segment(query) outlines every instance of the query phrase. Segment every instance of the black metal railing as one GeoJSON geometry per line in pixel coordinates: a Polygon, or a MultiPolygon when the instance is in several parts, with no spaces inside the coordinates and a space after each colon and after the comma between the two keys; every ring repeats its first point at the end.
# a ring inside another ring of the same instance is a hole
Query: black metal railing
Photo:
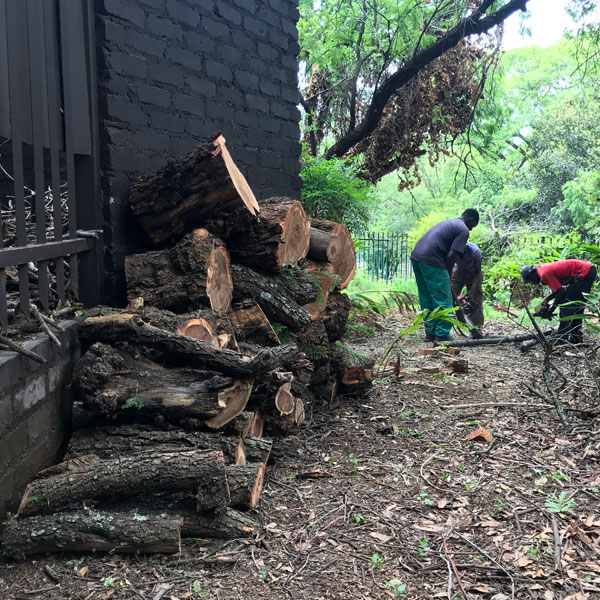
{"type": "Polygon", "coordinates": [[[100,302],[102,290],[101,206],[98,155],[98,128],[93,0],[0,0],[0,208],[2,212],[2,235],[0,239],[0,322],[6,327],[11,309],[29,315],[32,300],[37,302],[42,310],[48,310],[72,296],[89,305],[100,302]]]}
{"type": "Polygon", "coordinates": [[[372,278],[388,281],[395,279],[405,280],[412,277],[412,266],[410,262],[410,252],[407,234],[398,233],[365,232],[353,236],[356,245],[357,265],[365,269],[372,278]]]}

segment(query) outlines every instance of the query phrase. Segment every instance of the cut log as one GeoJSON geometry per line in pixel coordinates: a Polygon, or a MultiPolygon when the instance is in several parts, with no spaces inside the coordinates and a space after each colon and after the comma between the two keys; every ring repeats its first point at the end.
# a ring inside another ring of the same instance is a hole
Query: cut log
{"type": "Polygon", "coordinates": [[[310,382],[314,384],[325,381],[329,378],[330,371],[329,358],[329,341],[322,319],[317,319],[298,333],[296,341],[299,350],[304,353],[313,366],[313,371],[310,382]]]}
{"type": "Polygon", "coordinates": [[[264,439],[247,434],[244,438],[239,440],[236,450],[236,457],[234,465],[244,465],[250,463],[267,463],[272,449],[273,441],[264,439]]]}
{"type": "Polygon", "coordinates": [[[182,532],[182,537],[192,537],[226,539],[232,539],[249,536],[258,531],[260,524],[248,516],[229,507],[227,510],[221,513],[199,513],[191,509],[185,511],[179,510],[176,514],[183,519],[182,532]]]}
{"type": "Polygon", "coordinates": [[[342,385],[351,386],[355,386],[366,383],[370,384],[372,380],[372,374],[371,370],[363,367],[352,367],[347,369],[346,369],[342,376],[341,381],[342,385]]]}
{"type": "Polygon", "coordinates": [[[233,293],[234,300],[239,301],[251,299],[257,302],[269,320],[286,325],[291,331],[295,332],[307,326],[311,321],[311,317],[307,310],[301,306],[314,300],[318,292],[314,285],[302,277],[284,276],[272,277],[260,274],[246,267],[239,265],[232,265],[232,275],[234,288],[233,293]]]}
{"type": "Polygon", "coordinates": [[[276,272],[282,267],[295,265],[307,255],[310,243],[309,221],[300,202],[287,198],[274,198],[261,205],[260,216],[255,219],[246,219],[245,223],[234,223],[219,219],[218,223],[213,222],[207,225],[212,231],[226,239],[228,248],[235,263],[241,263],[257,270],[276,272]],[[223,229],[219,229],[219,223],[224,225],[223,229]]]}
{"type": "Polygon", "coordinates": [[[190,432],[179,429],[164,431],[154,428],[136,425],[138,426],[102,427],[80,430],[74,433],[70,440],[64,462],[38,473],[38,477],[60,466],[69,468],[71,462],[81,462],[86,455],[94,455],[99,458],[104,459],[156,450],[160,447],[160,452],[173,452],[194,449],[210,449],[222,451],[227,462],[234,462],[241,443],[247,462],[267,462],[273,441],[249,436],[242,440],[236,437],[202,432],[190,432]]]}
{"type": "MultiPolygon", "coordinates": [[[[356,269],[356,253],[353,241],[349,232],[345,225],[321,219],[313,219],[311,222],[311,250],[312,248],[312,238],[315,237],[315,248],[322,248],[324,243],[323,241],[323,234],[328,234],[331,236],[337,236],[339,240],[330,240],[330,243],[326,246],[329,253],[328,262],[334,265],[334,271],[337,280],[335,283],[342,289],[346,288],[354,276],[356,269]]],[[[314,256],[315,260],[322,260],[322,252],[317,250],[314,256]]],[[[310,250],[309,257],[313,257],[310,250]]]]}
{"type": "Polygon", "coordinates": [[[160,415],[168,420],[195,418],[204,421],[212,428],[215,423],[225,424],[244,410],[252,389],[252,382],[245,380],[235,380],[215,372],[186,369],[167,369],[137,353],[133,354],[106,344],[95,343],[76,365],[73,377],[73,389],[86,408],[111,417],[135,414],[137,418],[160,415]]]}
{"type": "Polygon", "coordinates": [[[238,342],[247,342],[267,347],[278,346],[280,342],[268,319],[258,303],[250,301],[241,305],[234,307],[230,315],[231,322],[235,336],[238,342]]]}
{"type": "Polygon", "coordinates": [[[355,367],[362,367],[370,369],[374,366],[374,359],[363,355],[357,352],[353,351],[346,345],[339,343],[330,344],[329,354],[332,373],[342,376],[346,370],[355,367]]]}
{"type": "MultiPolygon", "coordinates": [[[[95,552],[142,553],[177,553],[181,551],[181,530],[182,518],[176,515],[139,515],[126,512],[112,513],[93,510],[80,511],[30,517],[23,519],[10,519],[6,524],[2,539],[5,554],[10,557],[19,558],[28,555],[52,552],[95,552]]],[[[231,524],[230,529],[238,529],[235,517],[227,519],[231,524]]]]}
{"type": "Polygon", "coordinates": [[[248,465],[244,466],[230,465],[226,467],[227,482],[228,482],[230,494],[230,505],[234,507],[238,507],[246,509],[254,509],[258,505],[264,484],[264,479],[265,467],[264,462],[256,465],[248,465]]]}
{"type": "Polygon", "coordinates": [[[316,320],[321,314],[325,308],[332,287],[334,283],[334,268],[332,264],[328,263],[319,263],[307,261],[304,267],[304,271],[308,280],[313,279],[318,287],[318,291],[316,299],[312,302],[304,305],[304,308],[308,311],[311,316],[312,320],[316,320]]]}
{"type": "Polygon", "coordinates": [[[222,136],[213,136],[184,157],[170,162],[156,172],[140,176],[130,188],[129,198],[132,211],[153,243],[159,245],[179,239],[186,233],[218,215],[225,220],[231,215],[246,212],[250,215],[257,215],[260,209],[252,191],[231,157],[222,136]]]}
{"type": "Polygon", "coordinates": [[[229,254],[222,241],[204,229],[196,229],[186,235],[172,248],[128,256],[125,260],[125,270],[128,298],[143,297],[145,305],[172,310],[179,313],[197,309],[202,304],[209,305],[216,313],[223,313],[229,310],[231,302],[233,285],[231,277],[229,254]]]}
{"type": "Polygon", "coordinates": [[[194,491],[196,495],[198,510],[222,510],[229,504],[229,497],[223,452],[210,450],[191,450],[183,452],[163,453],[148,452],[143,455],[124,456],[114,459],[101,460],[87,468],[82,468],[73,473],[68,471],[34,481],[27,486],[18,510],[18,516],[28,516],[43,513],[57,512],[70,506],[101,499],[124,497],[173,489],[194,491]]]}
{"type": "Polygon", "coordinates": [[[325,309],[322,315],[322,317],[330,344],[341,339],[345,333],[348,319],[352,306],[351,302],[347,294],[336,292],[332,292],[329,296],[325,309]]]}
{"type": "Polygon", "coordinates": [[[257,409],[253,411],[246,411],[229,424],[233,426],[233,430],[243,439],[249,436],[259,438],[263,438],[264,426],[264,420],[259,410],[257,409]]]}
{"type": "Polygon", "coordinates": [[[80,324],[79,333],[81,339],[85,341],[110,343],[123,342],[134,344],[141,349],[153,360],[167,365],[191,367],[217,371],[234,378],[252,380],[282,365],[293,363],[298,359],[299,354],[297,348],[290,344],[264,349],[250,360],[245,359],[235,352],[227,349],[215,349],[200,341],[188,337],[175,334],[144,323],[138,315],[124,313],[122,314],[87,318],[80,324]]]}
{"type": "Polygon", "coordinates": [[[311,226],[310,231],[310,246],[308,255],[315,260],[319,261],[331,263],[343,252],[342,241],[339,235],[324,231],[311,226]]]}

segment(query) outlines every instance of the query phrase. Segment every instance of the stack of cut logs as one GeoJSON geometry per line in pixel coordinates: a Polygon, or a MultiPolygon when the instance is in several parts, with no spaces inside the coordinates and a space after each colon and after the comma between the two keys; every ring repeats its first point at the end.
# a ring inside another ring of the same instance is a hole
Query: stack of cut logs
{"type": "Polygon", "coordinates": [[[123,310],[102,307],[92,310],[80,326],[80,338],[86,351],[76,368],[72,385],[75,392],[74,429],[64,462],[40,473],[26,488],[17,516],[8,522],[3,537],[4,551],[13,556],[56,550],[104,550],[154,552],[177,552],[181,537],[233,537],[251,534],[258,524],[243,511],[257,507],[272,443],[262,434],[277,435],[305,421],[307,412],[331,401],[339,390],[361,390],[370,383],[370,372],[359,356],[341,343],[350,309],[348,296],[340,292],[353,278],[357,262],[352,239],[344,225],[322,220],[309,222],[300,203],[289,198],[273,198],[258,202],[231,157],[221,136],[214,136],[186,156],[136,180],[130,191],[131,207],[154,249],[127,257],[125,265],[129,305],[123,310]]]}

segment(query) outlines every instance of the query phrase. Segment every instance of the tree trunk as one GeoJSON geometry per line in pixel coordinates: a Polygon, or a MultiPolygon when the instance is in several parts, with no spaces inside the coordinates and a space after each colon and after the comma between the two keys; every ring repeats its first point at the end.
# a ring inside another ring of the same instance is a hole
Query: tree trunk
{"type": "MultiPolygon", "coordinates": [[[[311,222],[311,243],[314,236],[316,247],[321,246],[324,233],[333,236],[337,236],[340,240],[331,240],[327,246],[330,256],[328,260],[334,267],[334,272],[336,276],[336,284],[342,289],[346,288],[354,276],[356,269],[356,253],[353,241],[349,232],[345,225],[322,219],[313,219],[311,222]]],[[[319,260],[318,256],[323,254],[317,252],[316,260],[319,260]]]]}
{"type": "Polygon", "coordinates": [[[246,509],[254,509],[258,504],[263,487],[265,467],[264,463],[243,466],[233,465],[226,466],[226,472],[230,495],[230,506],[246,509]]]}
{"type": "Polygon", "coordinates": [[[295,332],[307,326],[311,321],[311,315],[301,305],[312,301],[318,293],[312,284],[301,277],[285,276],[271,277],[259,274],[246,267],[238,265],[232,265],[232,273],[234,288],[234,300],[239,301],[251,299],[256,301],[270,321],[286,325],[291,331],[295,332]],[[310,289],[311,295],[307,297],[306,292],[310,289]]]}
{"type": "Polygon", "coordinates": [[[95,343],[76,365],[73,377],[73,388],[85,407],[114,418],[121,415],[152,416],[160,415],[167,419],[197,418],[209,424],[216,422],[225,424],[244,410],[252,389],[252,382],[245,380],[234,380],[215,372],[198,371],[190,369],[167,369],[145,358],[139,354],[134,355],[105,344],[95,343]]]}
{"type": "Polygon", "coordinates": [[[200,341],[163,330],[145,323],[139,316],[128,313],[122,314],[87,318],[80,324],[79,333],[82,340],[86,341],[110,343],[119,342],[128,342],[140,348],[153,360],[169,365],[199,368],[226,373],[228,377],[253,380],[283,365],[295,362],[298,358],[298,349],[290,344],[265,349],[248,361],[235,352],[227,349],[215,349],[200,341]]]}
{"type": "Polygon", "coordinates": [[[338,235],[311,226],[310,231],[310,246],[308,256],[317,261],[331,263],[342,251],[342,241],[338,235]]]}
{"type": "Polygon", "coordinates": [[[326,262],[318,263],[310,261],[306,261],[307,263],[303,269],[308,279],[314,278],[318,288],[317,298],[314,301],[304,305],[304,308],[308,311],[311,316],[312,320],[316,320],[322,313],[327,303],[331,289],[334,283],[334,268],[332,264],[326,262]]]}
{"type": "MultiPolygon", "coordinates": [[[[106,512],[93,510],[88,510],[30,517],[23,519],[11,519],[7,521],[2,538],[5,555],[15,558],[50,552],[85,552],[150,553],[177,553],[181,551],[181,534],[182,518],[176,515],[169,516],[159,515],[141,515],[125,512],[106,512]]],[[[231,528],[235,528],[237,512],[233,517],[231,528]]]]}
{"type": "Polygon", "coordinates": [[[125,260],[125,271],[129,299],[143,297],[146,305],[172,310],[179,313],[197,309],[200,304],[208,304],[216,313],[224,313],[230,309],[233,285],[231,277],[229,254],[223,243],[205,229],[195,229],[180,240],[175,247],[128,256],[125,260]]]}
{"type": "Polygon", "coordinates": [[[332,292],[329,296],[328,301],[322,316],[323,321],[327,334],[330,343],[334,343],[342,338],[346,331],[347,323],[352,306],[351,302],[347,294],[336,292],[332,292]]]}
{"type": "Polygon", "coordinates": [[[309,221],[300,202],[287,198],[274,198],[261,205],[259,218],[246,218],[241,222],[228,222],[221,220],[217,223],[213,222],[206,225],[216,234],[224,238],[235,263],[240,263],[262,271],[276,272],[282,267],[295,265],[306,256],[310,245],[309,221]]]}
{"type": "Polygon", "coordinates": [[[187,232],[218,216],[225,220],[243,211],[256,216],[260,210],[252,191],[231,157],[222,136],[213,136],[183,158],[172,161],[157,171],[139,177],[130,188],[129,197],[132,211],[149,237],[155,245],[162,245],[169,241],[178,240],[187,232]]]}
{"type": "Polygon", "coordinates": [[[34,481],[26,487],[17,515],[22,516],[61,511],[71,505],[102,499],[124,497],[173,489],[195,491],[198,510],[224,509],[229,504],[229,494],[222,451],[204,450],[190,450],[183,452],[161,453],[148,452],[143,455],[122,456],[115,459],[100,460],[88,467],[72,472],[66,472],[34,481]]]}
{"type": "Polygon", "coordinates": [[[249,301],[239,306],[234,307],[230,315],[231,322],[235,336],[238,342],[248,342],[263,346],[273,347],[281,344],[268,319],[258,303],[253,301],[249,301]]]}

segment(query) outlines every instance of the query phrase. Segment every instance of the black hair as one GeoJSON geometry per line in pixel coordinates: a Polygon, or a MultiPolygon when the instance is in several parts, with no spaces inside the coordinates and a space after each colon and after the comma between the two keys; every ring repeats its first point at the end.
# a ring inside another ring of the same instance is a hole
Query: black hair
{"type": "Polygon", "coordinates": [[[474,223],[474,226],[478,224],[480,218],[479,213],[476,209],[472,208],[468,208],[463,212],[461,216],[462,220],[466,222],[470,222],[474,223]]]}

